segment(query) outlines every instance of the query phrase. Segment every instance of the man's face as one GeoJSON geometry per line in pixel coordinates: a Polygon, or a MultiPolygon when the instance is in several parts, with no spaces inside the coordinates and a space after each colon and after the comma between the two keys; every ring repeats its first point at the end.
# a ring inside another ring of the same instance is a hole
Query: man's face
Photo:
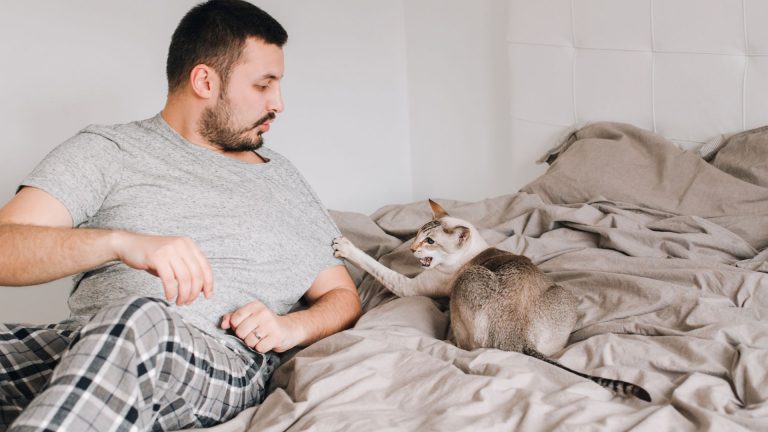
{"type": "Polygon", "coordinates": [[[270,124],[276,113],[282,112],[283,106],[280,84],[284,69],[283,50],[279,47],[251,38],[246,41],[240,60],[233,68],[226,86],[222,88],[213,106],[207,107],[203,113],[200,124],[200,134],[215,146],[226,152],[238,152],[257,150],[263,143],[262,134],[269,130],[270,124]]]}

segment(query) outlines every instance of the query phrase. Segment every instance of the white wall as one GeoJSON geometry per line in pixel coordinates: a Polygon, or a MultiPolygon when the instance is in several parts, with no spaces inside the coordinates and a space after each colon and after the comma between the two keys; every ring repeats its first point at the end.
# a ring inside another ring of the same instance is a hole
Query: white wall
{"type": "Polygon", "coordinates": [[[407,102],[406,48],[402,1],[348,0],[317,0],[285,1],[275,0],[256,2],[283,24],[289,32],[289,41],[286,47],[286,74],[283,86],[287,109],[270,131],[268,143],[289,157],[301,170],[316,190],[327,207],[369,213],[387,203],[412,199],[412,187],[407,102]]]}
{"type": "Polygon", "coordinates": [[[509,118],[508,65],[508,45],[506,41],[508,17],[506,0],[469,1],[465,0],[409,0],[405,3],[406,21],[411,146],[413,165],[414,199],[419,200],[430,198],[444,198],[473,201],[515,191],[521,186],[500,182],[500,174],[506,170],[504,155],[508,152],[509,118]]]}
{"type": "MultiPolygon", "coordinates": [[[[382,205],[432,197],[474,200],[513,190],[494,181],[507,137],[506,0],[443,0],[267,0],[255,2],[276,17],[289,31],[284,88],[286,108],[266,137],[267,145],[285,154],[299,167],[329,208],[370,213],[382,205]]],[[[155,115],[163,106],[166,89],[164,73],[166,51],[172,32],[182,15],[198,1],[185,0],[106,2],[95,0],[37,0],[34,7],[23,2],[6,2],[0,15],[0,80],[4,85],[0,114],[3,135],[0,148],[0,203],[10,199],[18,183],[49,150],[87,124],[126,122],[155,115]]],[[[0,322],[50,322],[66,316],[65,299],[68,293],[69,279],[34,288],[0,289],[0,322]]]]}

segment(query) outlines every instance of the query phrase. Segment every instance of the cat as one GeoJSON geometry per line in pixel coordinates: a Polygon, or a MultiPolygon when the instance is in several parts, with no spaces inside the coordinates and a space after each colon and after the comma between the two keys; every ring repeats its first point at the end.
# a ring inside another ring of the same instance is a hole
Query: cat
{"type": "Polygon", "coordinates": [[[632,383],[589,375],[572,370],[549,358],[565,347],[577,321],[576,307],[578,302],[575,296],[556,284],[527,257],[500,250],[489,246],[474,226],[467,221],[449,216],[441,206],[429,199],[434,218],[419,229],[410,247],[424,270],[411,279],[386,267],[358,248],[343,236],[333,240],[334,255],[347,260],[369,273],[391,292],[400,297],[419,295],[433,297],[450,297],[449,313],[453,340],[460,349],[494,348],[523,353],[590,380],[623,396],[632,396],[650,402],[651,398],[647,391],[632,383]]]}

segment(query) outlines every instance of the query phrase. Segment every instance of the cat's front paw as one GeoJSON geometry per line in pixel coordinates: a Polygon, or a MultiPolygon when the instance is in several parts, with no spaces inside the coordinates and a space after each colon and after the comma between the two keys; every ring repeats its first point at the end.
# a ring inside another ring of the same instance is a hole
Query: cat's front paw
{"type": "Polygon", "coordinates": [[[334,252],[334,256],[338,258],[348,258],[352,252],[354,246],[346,237],[341,236],[334,239],[332,245],[334,252]]]}

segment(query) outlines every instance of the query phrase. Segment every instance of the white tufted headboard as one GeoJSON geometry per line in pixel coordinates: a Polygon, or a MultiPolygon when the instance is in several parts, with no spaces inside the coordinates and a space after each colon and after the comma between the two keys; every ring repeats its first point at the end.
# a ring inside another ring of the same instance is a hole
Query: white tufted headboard
{"type": "Polygon", "coordinates": [[[654,131],[687,149],[718,137],[768,123],[768,0],[510,0],[510,24],[509,28],[512,120],[511,133],[515,156],[530,162],[575,126],[594,121],[621,121],[654,131]]]}

